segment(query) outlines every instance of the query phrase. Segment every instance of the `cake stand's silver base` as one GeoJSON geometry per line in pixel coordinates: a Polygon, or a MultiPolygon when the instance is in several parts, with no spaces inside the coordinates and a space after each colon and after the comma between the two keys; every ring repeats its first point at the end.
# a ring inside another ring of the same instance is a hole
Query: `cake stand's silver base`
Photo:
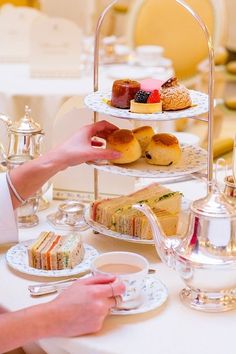
{"type": "Polygon", "coordinates": [[[195,290],[188,288],[184,288],[180,293],[180,298],[183,303],[187,306],[192,308],[196,310],[207,312],[222,312],[236,309],[236,289],[229,290],[220,292],[203,292],[195,290]]]}

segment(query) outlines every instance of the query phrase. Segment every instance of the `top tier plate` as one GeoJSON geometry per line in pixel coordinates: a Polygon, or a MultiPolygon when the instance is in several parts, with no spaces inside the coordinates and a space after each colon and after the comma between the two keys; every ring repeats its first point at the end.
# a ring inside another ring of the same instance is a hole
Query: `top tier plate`
{"type": "MultiPolygon", "coordinates": [[[[192,90],[190,90],[190,93],[193,105],[190,108],[176,111],[165,111],[161,113],[146,114],[142,114],[132,113],[127,109],[121,109],[113,107],[105,102],[111,99],[111,93],[99,91],[90,94],[86,96],[84,101],[87,106],[94,111],[108,115],[125,119],[140,120],[153,121],[174,120],[182,118],[193,118],[199,116],[208,112],[208,95],[204,93],[192,90]]],[[[204,117],[202,120],[206,120],[204,117]]]]}

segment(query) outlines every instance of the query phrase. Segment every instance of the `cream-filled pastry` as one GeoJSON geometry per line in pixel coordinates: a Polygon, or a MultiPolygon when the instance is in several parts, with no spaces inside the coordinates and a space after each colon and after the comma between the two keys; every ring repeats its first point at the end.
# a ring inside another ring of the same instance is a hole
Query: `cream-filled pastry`
{"type": "Polygon", "coordinates": [[[179,84],[177,78],[172,78],[165,82],[162,86],[162,87],[160,91],[162,103],[163,110],[169,111],[170,110],[178,110],[185,109],[191,107],[192,103],[189,90],[185,87],[183,85],[179,84]]]}

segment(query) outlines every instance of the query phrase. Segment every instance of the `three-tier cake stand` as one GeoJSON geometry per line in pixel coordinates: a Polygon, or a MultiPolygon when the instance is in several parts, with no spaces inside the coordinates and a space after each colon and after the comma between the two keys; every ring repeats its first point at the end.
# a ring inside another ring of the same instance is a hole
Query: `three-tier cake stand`
{"type": "MultiPolygon", "coordinates": [[[[205,167],[207,167],[207,184],[208,192],[211,193],[213,178],[213,133],[214,95],[214,52],[212,39],[207,27],[199,15],[183,0],[174,0],[181,6],[192,15],[195,21],[199,24],[205,35],[208,46],[209,74],[208,95],[195,91],[190,91],[194,106],[188,109],[174,112],[168,112],[153,114],[137,114],[131,113],[127,110],[123,110],[108,106],[106,102],[110,97],[110,93],[99,92],[99,49],[100,35],[103,22],[107,14],[119,0],[113,0],[104,10],[100,16],[96,27],[94,57],[94,92],[85,98],[85,104],[94,111],[94,123],[98,122],[98,114],[101,113],[113,116],[118,118],[136,120],[148,122],[149,121],[165,121],[184,118],[192,118],[200,120],[204,120],[208,122],[208,151],[205,153],[203,149],[196,147],[183,147],[183,151],[186,157],[191,159],[185,163],[185,168],[179,167],[174,174],[156,166],[153,168],[145,168],[142,163],[133,169],[116,166],[112,165],[92,164],[94,168],[94,196],[95,200],[99,198],[98,184],[99,170],[136,177],[159,178],[164,177],[181,176],[199,171],[204,166],[203,159],[207,161],[205,167]],[[208,113],[208,119],[202,117],[203,113],[208,113]],[[191,165],[191,161],[194,161],[194,166],[191,165]],[[188,167],[186,170],[186,164],[188,167]]],[[[113,231],[107,230],[90,220],[90,225],[94,230],[105,234],[109,236],[114,236],[113,231]]],[[[129,241],[133,239],[124,235],[115,235],[115,237],[129,241]]],[[[146,243],[153,243],[148,240],[140,240],[135,242],[146,243]]]]}

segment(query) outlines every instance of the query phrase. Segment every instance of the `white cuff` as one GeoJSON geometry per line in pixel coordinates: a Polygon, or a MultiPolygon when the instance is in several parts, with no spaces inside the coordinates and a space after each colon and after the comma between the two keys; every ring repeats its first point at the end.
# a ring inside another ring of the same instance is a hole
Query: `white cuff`
{"type": "Polygon", "coordinates": [[[0,244],[6,243],[17,242],[18,242],[18,231],[17,226],[16,215],[14,211],[8,186],[5,173],[0,173],[0,244]]]}

